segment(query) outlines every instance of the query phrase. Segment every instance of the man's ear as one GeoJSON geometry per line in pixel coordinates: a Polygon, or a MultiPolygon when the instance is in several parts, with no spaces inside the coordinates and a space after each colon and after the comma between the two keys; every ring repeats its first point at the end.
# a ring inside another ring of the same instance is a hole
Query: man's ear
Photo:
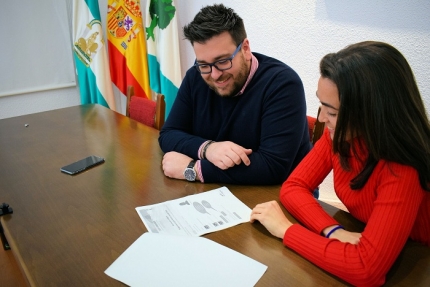
{"type": "Polygon", "coordinates": [[[245,38],[243,42],[242,43],[242,49],[241,49],[244,54],[246,60],[251,60],[252,56],[249,42],[248,38],[245,38]]]}

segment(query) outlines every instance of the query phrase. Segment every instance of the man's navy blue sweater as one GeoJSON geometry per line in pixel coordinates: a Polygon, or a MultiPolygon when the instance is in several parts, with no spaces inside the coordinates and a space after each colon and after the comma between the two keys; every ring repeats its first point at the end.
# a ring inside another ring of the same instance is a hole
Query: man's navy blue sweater
{"type": "Polygon", "coordinates": [[[162,152],[176,151],[198,160],[198,149],[206,140],[221,141],[231,141],[245,148],[252,149],[253,153],[249,156],[251,164],[247,167],[243,163],[225,170],[220,169],[207,160],[201,160],[201,169],[205,183],[225,183],[259,185],[280,184],[287,178],[290,173],[311,148],[306,117],[306,105],[302,81],[294,70],[285,64],[277,60],[258,53],[253,53],[259,62],[258,69],[241,96],[229,97],[222,97],[218,95],[207,85],[198,71],[193,67],[188,70],[179,90],[171,111],[160,133],[159,142],[162,152]]]}

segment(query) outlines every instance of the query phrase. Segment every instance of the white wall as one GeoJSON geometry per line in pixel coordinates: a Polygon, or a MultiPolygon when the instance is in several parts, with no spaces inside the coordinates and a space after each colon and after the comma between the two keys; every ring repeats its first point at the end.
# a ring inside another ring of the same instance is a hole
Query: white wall
{"type": "MultiPolygon", "coordinates": [[[[244,19],[252,50],[272,56],[283,61],[295,69],[301,77],[305,87],[308,106],[308,114],[315,114],[318,104],[315,94],[316,86],[319,75],[318,66],[320,59],[327,53],[337,51],[349,44],[366,40],[375,40],[388,42],[396,47],[405,55],[413,69],[428,111],[430,109],[430,1],[426,0],[417,1],[389,0],[363,0],[359,1],[347,0],[308,0],[266,1],[262,0],[246,1],[242,0],[231,1],[225,0],[224,4],[232,8],[244,19]]],[[[181,27],[191,21],[200,8],[221,1],[199,0],[176,1],[179,13],[179,23],[181,27]]],[[[191,47],[185,40],[181,47],[183,69],[184,73],[187,67],[193,64],[194,55],[191,47]]]]}
{"type": "MultiPolygon", "coordinates": [[[[276,0],[272,1],[260,0],[229,0],[221,1],[199,0],[175,0],[177,8],[179,27],[183,26],[192,20],[195,14],[204,6],[221,2],[232,8],[244,19],[252,50],[272,56],[283,61],[295,69],[301,77],[304,83],[309,115],[315,115],[318,105],[315,93],[318,76],[318,65],[321,58],[327,53],[337,51],[349,44],[365,40],[375,40],[388,42],[398,48],[408,60],[414,72],[427,109],[430,113],[430,1],[426,0],[363,0],[359,1],[349,0],[276,0]]],[[[79,97],[75,88],[67,88],[52,91],[32,93],[13,96],[0,97],[0,118],[4,118],[79,104],[79,97]]],[[[187,41],[181,40],[181,55],[182,75],[194,63],[194,54],[191,46],[187,41]]],[[[332,184],[329,179],[322,187],[323,192],[322,197],[331,197],[332,184]]],[[[105,20],[107,0],[99,0],[101,15],[105,20]]],[[[2,5],[2,9],[7,9],[8,1],[2,5]]],[[[147,1],[141,1],[143,11],[147,1]]],[[[0,52],[0,64],[4,55],[0,52]]],[[[55,40],[50,43],[55,49],[55,40]]],[[[41,67],[29,67],[36,70],[41,67]]],[[[4,22],[1,27],[8,27],[4,22]]],[[[182,31],[179,31],[182,40],[182,31]]]]}
{"type": "MultiPolygon", "coordinates": [[[[315,114],[318,104],[315,93],[318,76],[318,62],[327,53],[336,51],[352,43],[365,40],[374,40],[385,41],[395,46],[405,55],[413,69],[427,108],[430,111],[430,29],[430,0],[413,0],[409,1],[397,0],[363,0],[359,1],[347,0],[283,0],[268,1],[224,0],[224,4],[234,9],[244,19],[251,45],[251,50],[275,57],[287,63],[298,72],[304,83],[308,106],[308,114],[315,114]]],[[[43,92],[45,91],[0,97],[0,118],[4,118],[79,104],[79,96],[76,88],[67,88],[43,92]]],[[[191,21],[195,14],[204,6],[221,2],[208,0],[176,0],[179,26],[181,27],[191,21]]],[[[183,39],[181,45],[182,74],[193,64],[194,54],[191,45],[183,39]]],[[[101,14],[104,22],[106,13],[107,0],[99,0],[101,14]]],[[[48,46],[55,50],[55,41],[51,41],[48,46]]],[[[0,63],[4,62],[5,55],[0,52],[0,63]]],[[[8,10],[8,0],[2,7],[3,11],[8,10]]],[[[41,67],[30,66],[36,71],[41,71],[41,67]]],[[[146,1],[140,2],[144,10],[146,1]]],[[[7,27],[6,23],[0,22],[2,27],[7,27]]],[[[181,40],[183,31],[179,31],[181,40]]],[[[40,27],[35,27],[40,34],[40,27]]],[[[32,46],[28,45],[29,52],[32,46]]],[[[67,0],[68,4],[73,0],[67,0]]],[[[0,86],[0,96],[2,91],[0,86]]]]}
{"type": "Polygon", "coordinates": [[[74,70],[73,57],[71,49],[71,37],[68,11],[71,6],[73,0],[60,1],[56,0],[44,0],[38,1],[26,0],[18,1],[4,1],[0,10],[0,26],[4,28],[0,30],[0,118],[4,118],[46,110],[55,109],[79,104],[80,100],[77,94],[74,70]]]}

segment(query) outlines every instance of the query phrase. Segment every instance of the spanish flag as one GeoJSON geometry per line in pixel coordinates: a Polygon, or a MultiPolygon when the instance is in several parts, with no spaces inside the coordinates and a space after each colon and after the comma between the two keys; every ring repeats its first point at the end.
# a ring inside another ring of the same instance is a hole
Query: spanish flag
{"type": "Polygon", "coordinates": [[[97,103],[116,111],[115,101],[108,67],[108,59],[101,21],[98,0],[75,0],[73,8],[73,45],[74,57],[82,104],[93,103],[97,103]]]}
{"type": "Polygon", "coordinates": [[[123,94],[126,94],[128,85],[133,85],[136,96],[151,98],[149,84],[147,56],[145,37],[145,29],[142,24],[142,15],[140,7],[140,1],[124,0],[108,0],[107,19],[107,31],[111,78],[113,82],[123,94]]]}

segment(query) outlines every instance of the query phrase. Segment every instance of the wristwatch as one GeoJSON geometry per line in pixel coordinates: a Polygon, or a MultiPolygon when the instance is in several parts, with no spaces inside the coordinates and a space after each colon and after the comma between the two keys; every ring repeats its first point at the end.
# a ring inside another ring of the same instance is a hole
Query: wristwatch
{"type": "Polygon", "coordinates": [[[196,162],[195,160],[192,160],[188,165],[184,172],[184,176],[186,180],[191,181],[195,181],[196,177],[196,171],[194,170],[194,166],[196,162]]]}

